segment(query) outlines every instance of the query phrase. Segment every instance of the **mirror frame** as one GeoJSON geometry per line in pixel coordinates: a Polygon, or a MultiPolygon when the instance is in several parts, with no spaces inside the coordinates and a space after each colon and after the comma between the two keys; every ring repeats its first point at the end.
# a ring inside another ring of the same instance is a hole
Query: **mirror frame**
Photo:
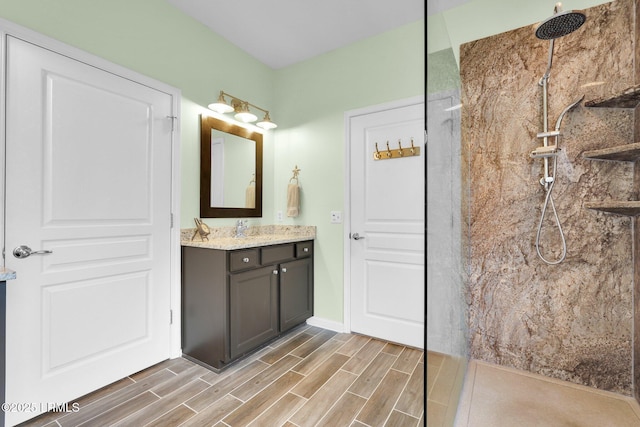
{"type": "Polygon", "coordinates": [[[262,217],[262,177],[263,155],[263,135],[240,126],[202,114],[201,119],[200,169],[200,218],[227,218],[262,217]],[[211,133],[212,129],[255,141],[255,160],[255,208],[228,207],[211,207],[211,133]]]}

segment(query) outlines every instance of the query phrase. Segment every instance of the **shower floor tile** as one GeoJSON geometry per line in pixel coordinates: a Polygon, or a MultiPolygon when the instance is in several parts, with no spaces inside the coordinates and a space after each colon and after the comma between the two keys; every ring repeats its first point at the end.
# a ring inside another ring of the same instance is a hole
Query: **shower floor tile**
{"type": "Polygon", "coordinates": [[[489,427],[568,426],[595,427],[640,426],[640,405],[632,398],[526,372],[473,360],[469,364],[455,425],[457,427],[489,427]]]}

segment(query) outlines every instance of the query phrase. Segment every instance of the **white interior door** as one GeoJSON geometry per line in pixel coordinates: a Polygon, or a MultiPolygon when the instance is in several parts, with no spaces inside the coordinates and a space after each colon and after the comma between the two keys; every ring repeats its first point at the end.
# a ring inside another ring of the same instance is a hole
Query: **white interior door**
{"type": "MultiPolygon", "coordinates": [[[[5,246],[7,262],[18,274],[7,286],[7,315],[6,402],[35,403],[66,402],[169,357],[170,353],[170,242],[172,122],[172,96],[13,37],[7,37],[6,172],[6,223],[5,246]],[[17,258],[11,253],[21,244],[46,253],[17,258]]],[[[7,425],[13,425],[48,409],[37,405],[32,412],[6,413],[7,425]]]]}
{"type": "Polygon", "coordinates": [[[350,279],[350,330],[368,335],[424,349],[424,297],[425,293],[424,270],[424,212],[425,208],[424,145],[424,102],[354,116],[349,119],[350,198],[350,279]],[[398,149],[400,140],[403,148],[411,146],[411,138],[421,155],[381,160],[373,160],[377,142],[379,151],[386,152],[388,141],[390,150],[398,149]]]}

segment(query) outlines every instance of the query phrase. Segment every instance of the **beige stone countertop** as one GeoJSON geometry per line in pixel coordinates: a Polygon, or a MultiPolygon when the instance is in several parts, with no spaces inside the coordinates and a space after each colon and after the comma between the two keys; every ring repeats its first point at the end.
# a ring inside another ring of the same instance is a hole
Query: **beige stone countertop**
{"type": "Polygon", "coordinates": [[[16,279],[16,272],[2,267],[0,267],[0,281],[4,281],[16,279]]]}
{"type": "Polygon", "coordinates": [[[275,225],[271,226],[250,226],[245,232],[246,237],[235,238],[235,227],[214,227],[210,228],[210,233],[207,240],[202,241],[198,235],[191,239],[196,228],[181,230],[181,245],[185,246],[206,248],[224,250],[231,250],[272,245],[279,244],[311,240],[315,239],[316,233],[316,226],[294,226],[275,225]]]}

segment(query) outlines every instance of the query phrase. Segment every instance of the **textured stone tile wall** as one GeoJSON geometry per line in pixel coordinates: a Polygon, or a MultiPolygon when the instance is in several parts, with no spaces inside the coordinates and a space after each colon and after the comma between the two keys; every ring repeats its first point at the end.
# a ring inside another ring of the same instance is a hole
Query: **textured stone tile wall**
{"type": "MultiPolygon", "coordinates": [[[[463,184],[470,186],[463,193],[464,242],[468,260],[467,296],[469,307],[470,357],[628,395],[633,394],[633,232],[630,218],[584,209],[585,201],[630,200],[635,198],[633,163],[592,161],[581,157],[584,151],[634,142],[634,110],[577,108],[565,116],[561,131],[558,177],[553,194],[568,246],[566,261],[549,267],[538,258],[534,244],[545,195],[539,180],[543,172],[543,159],[530,159],[528,153],[543,142],[535,137],[542,129],[542,91],[538,83],[547,66],[549,42],[536,39],[533,25],[461,45],[460,59],[462,98],[461,126],[463,184]]],[[[634,0],[619,0],[586,10],[588,20],[578,31],[557,40],[549,84],[549,128],[553,128],[561,111],[584,93],[586,100],[612,95],[635,84],[634,46],[635,22],[634,0]]],[[[543,223],[541,250],[550,260],[559,257],[561,242],[549,212],[543,223]]]]}

